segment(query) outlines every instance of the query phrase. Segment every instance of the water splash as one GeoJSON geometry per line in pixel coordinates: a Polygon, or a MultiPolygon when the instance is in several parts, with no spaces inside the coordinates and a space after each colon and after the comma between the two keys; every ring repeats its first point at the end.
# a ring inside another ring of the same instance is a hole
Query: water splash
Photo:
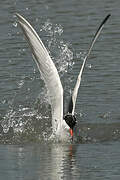
{"type": "Polygon", "coordinates": [[[63,32],[63,29],[61,25],[59,24],[55,24],[55,25],[50,22],[50,19],[47,19],[47,20],[42,27],[40,31],[41,31],[45,30],[43,31],[47,32],[47,36],[51,36],[51,37],[55,36],[53,37],[57,36],[57,33],[60,37],[63,32]]]}
{"type": "MultiPolygon", "coordinates": [[[[4,105],[8,104],[9,108],[5,115],[1,118],[0,135],[0,143],[20,143],[39,142],[48,140],[48,138],[51,132],[51,109],[49,99],[43,81],[39,78],[38,71],[33,68],[33,74],[27,75],[28,74],[23,75],[23,70],[20,79],[20,77],[16,80],[17,88],[12,100],[8,101],[6,97],[1,100],[1,104],[4,105]],[[38,81],[42,84],[40,90],[40,94],[37,90],[37,86],[38,81]],[[37,91],[39,96],[34,97],[34,93],[37,91]]],[[[44,33],[47,40],[45,42],[48,50],[56,66],[62,80],[67,75],[68,75],[74,64],[73,59],[73,52],[70,44],[63,41],[62,39],[63,29],[61,25],[51,23],[50,20],[47,20],[42,27],[40,31],[44,33]]],[[[83,121],[77,125],[78,129],[76,130],[79,141],[84,143],[89,142],[96,142],[112,140],[118,140],[120,137],[120,124],[102,124],[98,126],[98,124],[82,124],[85,122],[83,121]]],[[[70,85],[73,81],[72,75],[66,78],[64,90],[68,90],[71,94],[70,85]]],[[[79,59],[83,60],[86,54],[86,52],[79,51],[78,53],[76,50],[75,59],[79,59]]],[[[21,47],[23,48],[17,52],[19,57],[25,55],[25,47],[21,47]]],[[[77,114],[78,118],[76,119],[81,119],[86,118],[84,112],[79,113],[81,114],[77,114]]],[[[102,118],[107,119],[112,115],[108,112],[103,115],[102,118]]],[[[13,25],[16,29],[17,25],[18,24],[14,23],[13,25]]],[[[88,68],[91,68],[91,64],[87,64],[88,68]]],[[[16,35],[20,34],[16,31],[16,35]]],[[[11,59],[8,63],[12,63],[11,59]]]]}
{"type": "Polygon", "coordinates": [[[47,33],[48,41],[48,50],[55,64],[60,75],[61,76],[68,72],[68,68],[72,67],[74,63],[72,62],[73,58],[73,53],[70,49],[69,47],[70,45],[69,43],[65,43],[61,38],[63,31],[63,29],[61,25],[57,24],[52,24],[49,19],[44,23],[40,31],[45,31],[43,32],[47,33]]]}
{"type": "MultiPolygon", "coordinates": [[[[10,140],[11,144],[13,142],[21,143],[20,142],[38,141],[42,139],[47,140],[51,132],[51,109],[47,91],[44,83],[42,83],[41,76],[38,78],[37,72],[33,67],[33,75],[24,75],[22,74],[21,78],[16,81],[17,86],[17,90],[10,105],[8,110],[3,118],[1,125],[3,129],[3,134],[4,136],[10,133],[9,132],[9,131],[12,127],[13,133],[12,139],[13,140],[9,139],[9,135],[7,137],[7,141],[10,140]],[[39,80],[42,84],[40,91],[36,99],[33,100],[34,96],[33,97],[34,91],[31,93],[33,87],[37,85],[34,84],[39,80]],[[30,103],[33,102],[35,103],[30,103]]],[[[44,24],[40,30],[42,32],[46,35],[47,39],[47,43],[46,46],[54,62],[59,74],[60,74],[61,79],[62,79],[64,75],[68,73],[69,69],[73,67],[73,53],[71,49],[69,47],[70,43],[65,43],[62,39],[63,29],[61,25],[55,24],[55,25],[50,22],[50,20],[47,20],[44,24]]],[[[18,56],[20,57],[24,55],[25,51],[26,51],[24,47],[22,49],[18,50],[18,56]]],[[[17,25],[16,22],[12,24],[16,29],[17,25]]],[[[16,32],[17,34],[18,36],[18,32],[16,32]]]]}
{"type": "Polygon", "coordinates": [[[15,28],[19,25],[18,24],[17,22],[14,22],[13,25],[15,28]]]}

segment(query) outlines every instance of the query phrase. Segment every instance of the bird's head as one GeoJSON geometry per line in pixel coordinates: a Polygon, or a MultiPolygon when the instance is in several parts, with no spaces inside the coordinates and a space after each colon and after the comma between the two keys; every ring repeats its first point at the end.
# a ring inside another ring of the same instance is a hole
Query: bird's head
{"type": "Polygon", "coordinates": [[[64,116],[64,119],[67,124],[70,128],[69,131],[72,138],[73,140],[73,129],[77,121],[76,122],[76,117],[73,115],[69,113],[68,114],[64,116]]]}

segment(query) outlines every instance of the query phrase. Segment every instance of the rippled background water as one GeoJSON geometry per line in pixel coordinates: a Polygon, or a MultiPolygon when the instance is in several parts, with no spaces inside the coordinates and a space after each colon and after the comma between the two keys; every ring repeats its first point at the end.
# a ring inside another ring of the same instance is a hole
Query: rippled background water
{"type": "Polygon", "coordinates": [[[111,0],[95,1],[97,0],[84,0],[77,1],[67,0],[63,1],[47,0],[20,0],[22,1],[15,0],[1,2],[0,9],[0,125],[0,179],[25,179],[25,180],[51,179],[120,179],[120,166],[119,155],[120,143],[119,139],[120,135],[120,113],[119,109],[120,105],[120,65],[119,54],[120,44],[119,40],[120,34],[120,23],[119,19],[120,13],[120,2],[111,0]],[[17,12],[27,18],[37,31],[48,50],[58,70],[65,91],[66,103],[73,88],[78,74],[85,55],[89,47],[92,38],[99,24],[108,13],[112,15],[106,24],[87,62],[85,70],[82,78],[82,82],[77,100],[76,113],[78,124],[75,130],[78,141],[71,144],[51,144],[46,140],[51,131],[51,118],[49,101],[43,80],[42,80],[35,64],[32,59],[30,51],[17,23],[15,12],[17,12]]]}

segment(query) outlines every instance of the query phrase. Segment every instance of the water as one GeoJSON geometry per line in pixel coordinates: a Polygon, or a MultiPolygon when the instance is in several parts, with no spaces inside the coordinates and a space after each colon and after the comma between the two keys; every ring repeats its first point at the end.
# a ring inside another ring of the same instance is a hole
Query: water
{"type": "Polygon", "coordinates": [[[0,11],[0,91],[0,175],[0,179],[26,179],[36,180],[43,179],[120,179],[120,163],[119,158],[120,140],[120,115],[119,111],[120,103],[119,99],[120,95],[120,80],[119,76],[120,72],[119,49],[120,49],[119,36],[119,29],[120,25],[119,16],[120,2],[111,0],[97,1],[80,0],[52,1],[14,0],[1,2],[0,11]],[[82,79],[82,83],[80,88],[76,106],[76,113],[78,124],[75,130],[75,136],[78,138],[72,143],[50,143],[47,139],[51,132],[51,110],[44,83],[38,72],[36,65],[32,60],[31,53],[18,25],[15,15],[16,12],[22,14],[36,29],[48,50],[58,70],[65,91],[66,99],[66,103],[73,88],[82,63],[92,38],[99,24],[108,13],[113,14],[106,24],[87,62],[85,70],[82,79]]]}
{"type": "Polygon", "coordinates": [[[0,171],[1,179],[11,179],[9,180],[17,179],[24,180],[28,179],[33,180],[33,179],[37,180],[41,179],[46,180],[51,179],[49,180],[56,179],[71,179],[75,180],[84,179],[86,180],[91,179],[95,180],[102,179],[115,179],[115,180],[119,179],[120,171],[119,151],[120,143],[111,142],[106,144],[74,144],[70,145],[64,144],[44,144],[20,146],[15,146],[9,145],[5,146],[1,145],[0,148],[0,171]]]}

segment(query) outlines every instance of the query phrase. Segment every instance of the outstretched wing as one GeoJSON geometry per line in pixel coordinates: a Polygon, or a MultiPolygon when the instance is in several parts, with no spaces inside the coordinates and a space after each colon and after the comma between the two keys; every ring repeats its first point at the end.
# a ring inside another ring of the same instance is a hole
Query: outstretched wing
{"type": "Polygon", "coordinates": [[[42,42],[40,38],[36,32],[33,28],[21,15],[17,14],[15,15],[18,17],[18,21],[23,32],[27,40],[32,51],[32,53],[34,57],[34,59],[43,78],[47,87],[50,98],[52,111],[52,127],[55,132],[59,124],[59,128],[60,127],[63,121],[63,90],[59,76],[56,68],[47,50],[42,42]]]}
{"type": "Polygon", "coordinates": [[[86,61],[88,58],[90,54],[94,44],[96,41],[100,33],[104,26],[104,25],[110,16],[110,15],[111,14],[107,15],[100,25],[96,32],[94,37],[91,43],[87,54],[85,58],[84,59],[80,72],[78,76],[74,90],[72,96],[70,100],[69,107],[69,113],[73,113],[71,114],[74,115],[76,100],[78,92],[78,91],[81,81],[82,74],[85,66],[86,61]]]}

